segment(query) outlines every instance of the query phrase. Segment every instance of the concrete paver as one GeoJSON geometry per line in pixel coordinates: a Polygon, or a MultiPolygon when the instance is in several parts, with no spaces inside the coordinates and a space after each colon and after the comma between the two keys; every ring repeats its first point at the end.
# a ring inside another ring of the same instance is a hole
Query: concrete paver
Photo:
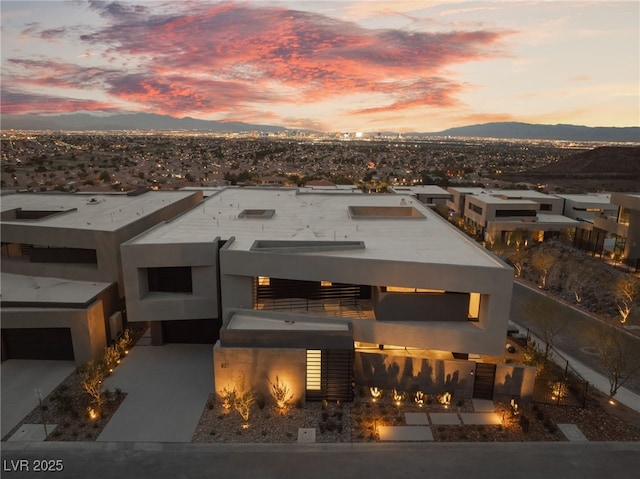
{"type": "Polygon", "coordinates": [[[426,413],[417,413],[405,412],[405,420],[407,425],[429,425],[429,421],[428,417],[426,413]]]}
{"type": "Polygon", "coordinates": [[[468,425],[498,425],[502,424],[501,419],[496,413],[491,413],[485,412],[483,413],[460,413],[463,424],[468,425]]]}
{"type": "Polygon", "coordinates": [[[76,369],[76,365],[73,361],[31,360],[11,359],[1,363],[0,372],[2,397],[1,418],[1,437],[5,436],[23,420],[26,415],[38,405],[38,399],[35,393],[35,389],[40,389],[43,398],[47,396],[76,369]]]}
{"type": "Polygon", "coordinates": [[[208,398],[213,391],[213,365],[211,345],[189,344],[167,344],[162,346],[135,346],[110,377],[105,382],[105,387],[113,391],[117,388],[128,394],[97,440],[108,441],[190,442],[208,398]]]}
{"type": "Polygon", "coordinates": [[[474,412],[480,413],[481,412],[495,412],[495,407],[493,400],[480,399],[476,399],[472,399],[474,412]]]}
{"type": "Polygon", "coordinates": [[[381,441],[434,441],[433,434],[430,427],[418,426],[379,426],[378,429],[379,436],[381,441]]]}
{"type": "Polygon", "coordinates": [[[580,430],[575,424],[556,424],[560,430],[565,436],[569,441],[580,442],[588,442],[587,438],[580,430]]]}
{"type": "Polygon", "coordinates": [[[298,434],[297,443],[316,443],[316,428],[298,428],[298,434]]]}
{"type": "Polygon", "coordinates": [[[461,423],[458,414],[454,413],[430,413],[429,417],[433,425],[460,425],[461,423]]]}

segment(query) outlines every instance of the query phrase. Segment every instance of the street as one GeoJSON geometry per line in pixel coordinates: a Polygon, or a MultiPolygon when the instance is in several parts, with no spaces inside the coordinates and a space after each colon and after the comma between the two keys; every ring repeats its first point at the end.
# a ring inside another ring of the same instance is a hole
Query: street
{"type": "Polygon", "coordinates": [[[472,477],[498,479],[561,478],[601,479],[613,475],[618,479],[635,478],[640,467],[640,443],[578,443],[564,442],[542,443],[387,443],[365,444],[218,444],[116,443],[2,443],[2,478],[10,479],[41,477],[114,479],[131,478],[141,479],[216,478],[293,478],[318,479],[361,478],[472,477]],[[43,465],[54,467],[53,472],[36,472],[34,468],[43,465]]]}

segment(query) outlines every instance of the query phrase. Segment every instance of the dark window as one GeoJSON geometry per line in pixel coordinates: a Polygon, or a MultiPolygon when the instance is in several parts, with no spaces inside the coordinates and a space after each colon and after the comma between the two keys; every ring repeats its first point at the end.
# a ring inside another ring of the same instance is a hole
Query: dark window
{"type": "Polygon", "coordinates": [[[536,210],[496,210],[495,217],[511,217],[515,216],[536,217],[536,210]]]}
{"type": "Polygon", "coordinates": [[[470,210],[476,212],[474,213],[482,214],[483,211],[482,208],[475,204],[471,203],[469,203],[469,208],[470,210]]]}
{"type": "Polygon", "coordinates": [[[46,247],[30,246],[29,253],[30,262],[47,263],[89,264],[97,264],[97,257],[96,250],[92,249],[78,248],[68,248],[46,247]]]}
{"type": "Polygon", "coordinates": [[[157,268],[148,268],[148,287],[149,291],[162,292],[192,293],[192,282],[191,267],[161,267],[157,268]]]}
{"type": "Polygon", "coordinates": [[[542,211],[552,211],[552,204],[541,204],[540,209],[542,211]]]}

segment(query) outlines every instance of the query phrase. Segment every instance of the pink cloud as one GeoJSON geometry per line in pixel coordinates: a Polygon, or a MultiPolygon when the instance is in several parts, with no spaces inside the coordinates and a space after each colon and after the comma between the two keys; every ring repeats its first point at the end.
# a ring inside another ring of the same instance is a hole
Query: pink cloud
{"type": "Polygon", "coordinates": [[[82,111],[91,111],[114,112],[120,111],[120,108],[112,103],[81,99],[60,97],[22,92],[3,88],[0,99],[0,108],[3,114],[54,113],[82,111]]]}
{"type": "MultiPolygon", "coordinates": [[[[8,74],[14,83],[63,88],[97,89],[118,99],[133,103],[148,111],[170,114],[195,112],[212,113],[255,108],[255,104],[313,102],[336,96],[363,93],[382,95],[387,106],[364,109],[353,113],[372,113],[423,106],[451,107],[457,104],[456,95],[465,87],[454,79],[444,77],[443,73],[450,65],[496,57],[501,54],[497,46],[509,32],[489,30],[457,31],[441,33],[411,32],[387,29],[367,29],[352,23],[318,14],[282,8],[229,2],[214,4],[190,3],[172,13],[155,13],[151,7],[90,0],[89,7],[110,22],[105,28],[81,35],[78,40],[105,51],[107,57],[119,59],[135,66],[127,69],[90,68],[50,61],[14,59],[11,64],[17,70],[8,74]],[[295,96],[285,97],[283,91],[295,92],[295,96]]],[[[31,24],[30,30],[52,38],[64,34],[64,29],[41,31],[31,24]]]]}

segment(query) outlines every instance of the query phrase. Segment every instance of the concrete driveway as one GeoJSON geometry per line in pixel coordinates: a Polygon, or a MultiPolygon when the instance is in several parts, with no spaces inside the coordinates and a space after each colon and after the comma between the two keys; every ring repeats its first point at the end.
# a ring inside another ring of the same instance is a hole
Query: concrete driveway
{"type": "Polygon", "coordinates": [[[55,388],[75,370],[76,366],[73,361],[33,360],[10,359],[2,363],[0,368],[1,386],[1,438],[11,431],[38,403],[35,390],[40,388],[43,398],[50,394],[55,388]]]}
{"type": "Polygon", "coordinates": [[[105,382],[105,387],[112,391],[119,387],[127,396],[105,428],[97,441],[168,442],[190,442],[209,395],[213,392],[213,345],[187,344],[168,344],[161,346],[144,346],[138,345],[132,348],[128,355],[105,382]]]}

